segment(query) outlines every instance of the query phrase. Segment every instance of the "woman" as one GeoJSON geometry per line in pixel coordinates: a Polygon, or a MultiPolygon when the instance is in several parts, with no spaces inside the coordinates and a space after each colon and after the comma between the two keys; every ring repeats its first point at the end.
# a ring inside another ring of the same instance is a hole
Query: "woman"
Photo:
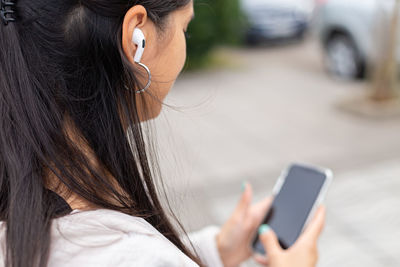
{"type": "MultiPolygon", "coordinates": [[[[160,203],[155,185],[156,165],[151,148],[151,140],[147,140],[141,123],[159,116],[163,100],[173,85],[185,62],[185,32],[193,15],[192,0],[66,0],[62,1],[46,0],[0,0],[0,168],[1,266],[24,267],[33,266],[237,266],[251,256],[250,241],[268,207],[269,199],[251,206],[251,185],[246,185],[241,199],[231,218],[221,229],[209,228],[190,236],[193,246],[187,238],[182,238],[170,220],[172,212],[160,203]]],[[[260,227],[261,236],[269,257],[255,256],[256,260],[272,267],[314,267],[317,258],[316,245],[324,220],[324,212],[321,208],[317,215],[305,232],[291,249],[284,251],[280,248],[275,236],[266,226],[260,227]]]]}

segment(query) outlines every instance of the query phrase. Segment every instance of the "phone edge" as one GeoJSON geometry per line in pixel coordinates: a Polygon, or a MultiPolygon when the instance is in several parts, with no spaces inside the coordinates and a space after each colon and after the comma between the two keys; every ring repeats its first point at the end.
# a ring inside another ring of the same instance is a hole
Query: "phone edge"
{"type": "MultiPolygon", "coordinates": [[[[276,196],[280,191],[283,185],[287,175],[290,169],[294,166],[300,166],[315,169],[326,175],[326,179],[314,204],[310,211],[305,223],[300,233],[302,233],[309,223],[311,219],[315,214],[316,210],[324,201],[327,194],[329,188],[333,180],[333,171],[329,168],[325,168],[325,167],[308,164],[303,163],[293,162],[283,169],[280,174],[272,190],[272,197],[276,196]]],[[[257,235],[257,230],[251,239],[250,248],[253,253],[263,256],[263,255],[254,250],[253,246],[254,240],[257,235]]]]}

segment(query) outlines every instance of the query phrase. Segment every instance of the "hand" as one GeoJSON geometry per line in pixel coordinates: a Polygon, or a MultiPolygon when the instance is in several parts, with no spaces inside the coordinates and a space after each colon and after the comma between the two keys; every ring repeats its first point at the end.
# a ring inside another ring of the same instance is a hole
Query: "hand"
{"type": "Polygon", "coordinates": [[[264,233],[260,234],[260,239],[267,253],[267,258],[257,255],[255,258],[259,263],[267,265],[270,267],[290,267],[294,266],[299,267],[313,267],[316,265],[318,258],[317,242],[323,228],[325,219],[325,207],[320,207],[312,221],[293,246],[286,250],[283,250],[280,246],[277,238],[274,232],[267,226],[261,226],[260,229],[261,233],[264,229],[264,233]]]}
{"type": "Polygon", "coordinates": [[[263,219],[272,201],[272,198],[267,198],[260,202],[251,206],[252,198],[252,190],[251,185],[246,183],[244,186],[244,191],[238,204],[230,218],[223,226],[220,232],[217,236],[217,244],[220,256],[225,267],[235,267],[252,256],[251,246],[252,238],[263,219]]]}

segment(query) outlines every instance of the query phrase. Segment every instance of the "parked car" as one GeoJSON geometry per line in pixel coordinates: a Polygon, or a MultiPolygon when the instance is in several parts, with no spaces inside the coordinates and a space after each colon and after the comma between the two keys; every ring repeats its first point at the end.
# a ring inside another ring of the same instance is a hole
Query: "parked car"
{"type": "MultiPolygon", "coordinates": [[[[368,67],[376,64],[376,58],[377,42],[379,42],[377,35],[378,25],[384,18],[389,23],[393,10],[395,0],[317,0],[317,4],[315,12],[314,25],[320,41],[324,50],[325,66],[330,73],[345,79],[364,78],[368,72],[368,67]]],[[[397,60],[400,64],[400,53],[396,53],[398,54],[397,60]]],[[[400,52],[400,43],[397,48],[400,52]]],[[[388,23],[385,27],[389,27],[388,23]]]]}
{"type": "Polygon", "coordinates": [[[306,9],[305,0],[242,0],[241,5],[249,23],[246,33],[246,41],[250,44],[257,44],[262,42],[271,41],[293,38],[302,39],[308,27],[310,18],[310,11],[306,9]]]}

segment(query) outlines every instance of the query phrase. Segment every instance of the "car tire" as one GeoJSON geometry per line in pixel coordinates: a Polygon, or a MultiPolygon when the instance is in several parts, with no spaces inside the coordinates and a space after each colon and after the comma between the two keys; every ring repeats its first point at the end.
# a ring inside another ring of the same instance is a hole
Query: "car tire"
{"type": "Polygon", "coordinates": [[[341,79],[348,80],[352,80],[356,79],[363,78],[365,74],[365,66],[364,62],[361,58],[359,51],[353,41],[350,37],[344,34],[336,34],[327,40],[326,45],[326,53],[325,64],[328,72],[341,79]]]}
{"type": "Polygon", "coordinates": [[[247,35],[245,40],[247,45],[250,46],[257,46],[261,43],[260,39],[253,35],[249,35],[249,34],[247,35]]]}

